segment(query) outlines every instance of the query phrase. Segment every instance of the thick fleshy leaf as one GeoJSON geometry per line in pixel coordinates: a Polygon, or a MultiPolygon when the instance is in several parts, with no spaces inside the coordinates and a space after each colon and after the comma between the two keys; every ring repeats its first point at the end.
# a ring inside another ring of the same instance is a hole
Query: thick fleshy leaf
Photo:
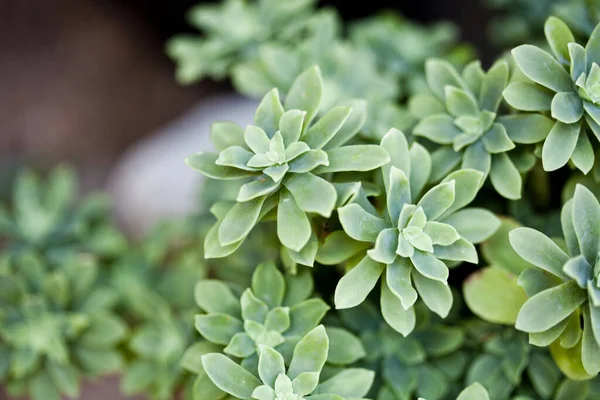
{"type": "Polygon", "coordinates": [[[430,183],[437,183],[447,175],[459,165],[461,161],[461,154],[456,152],[450,147],[441,147],[431,154],[431,172],[429,180],[430,183]]]}
{"type": "Polygon", "coordinates": [[[512,50],[512,53],[520,69],[528,78],[541,85],[551,89],[557,92],[567,92],[572,90],[572,82],[570,76],[565,70],[551,55],[535,46],[531,45],[522,45],[512,50]]]}
{"type": "Polygon", "coordinates": [[[527,111],[545,111],[551,109],[551,103],[554,96],[553,92],[534,83],[526,82],[516,82],[509,84],[503,92],[503,96],[507,103],[518,110],[527,111]]]}
{"type": "Polygon", "coordinates": [[[381,231],[389,227],[387,223],[384,220],[373,215],[364,210],[361,206],[355,203],[352,203],[338,209],[338,213],[340,221],[345,232],[353,239],[366,242],[374,242],[381,231]]]}
{"type": "Polygon", "coordinates": [[[582,345],[582,363],[584,368],[589,375],[596,375],[600,370],[600,344],[596,332],[600,331],[600,321],[598,321],[598,313],[590,303],[588,310],[584,309],[583,314],[584,321],[583,322],[583,333],[581,345],[582,345]],[[595,314],[597,318],[593,318],[595,314]]]}
{"type": "Polygon", "coordinates": [[[268,262],[259,265],[254,272],[252,276],[252,283],[251,285],[253,293],[267,304],[271,308],[279,306],[282,304],[285,293],[285,280],[283,275],[272,262],[268,262]]]}
{"type": "Polygon", "coordinates": [[[286,148],[292,144],[298,141],[302,132],[304,120],[307,112],[295,109],[286,111],[281,117],[279,123],[279,130],[281,134],[286,148]]]}
{"type": "Polygon", "coordinates": [[[447,281],[449,274],[448,267],[434,256],[432,254],[417,250],[411,258],[411,260],[417,271],[427,278],[443,282],[447,281]]]}
{"type": "Polygon", "coordinates": [[[434,114],[420,121],[413,129],[413,135],[422,136],[438,144],[451,144],[455,138],[463,132],[454,124],[454,118],[447,114],[434,114]]]}
{"type": "Polygon", "coordinates": [[[326,331],[323,325],[319,325],[308,333],[299,341],[294,350],[292,358],[289,366],[287,375],[293,380],[300,374],[306,372],[314,372],[319,373],[325,364],[327,357],[329,345],[329,340],[327,336],[326,331]]]}
{"type": "Polygon", "coordinates": [[[502,99],[502,93],[506,86],[508,80],[509,72],[508,64],[503,60],[497,62],[492,66],[483,79],[479,95],[479,105],[481,109],[490,111],[495,113],[497,110],[502,99]]]}
{"type": "Polygon", "coordinates": [[[357,254],[366,250],[371,245],[364,242],[356,241],[348,236],[345,232],[340,230],[341,231],[336,231],[328,235],[320,246],[316,258],[319,263],[326,265],[332,265],[339,264],[357,254]]]}
{"type": "Polygon", "coordinates": [[[417,207],[421,207],[429,220],[434,220],[442,215],[454,203],[455,197],[455,181],[450,181],[441,183],[429,190],[421,199],[417,204],[417,207]]]}
{"type": "MultiPolygon", "coordinates": [[[[587,114],[595,123],[596,124],[600,124],[600,107],[596,105],[586,101],[584,101],[583,105],[585,110],[587,114]]],[[[594,131],[594,124],[589,123],[589,120],[588,122],[590,126],[594,131]]]]}
{"type": "Polygon", "coordinates": [[[556,94],[552,100],[551,109],[551,113],[552,117],[565,124],[571,124],[580,120],[583,115],[583,102],[577,93],[570,91],[572,92],[561,92],[556,94]]]}
{"type": "Polygon", "coordinates": [[[429,94],[421,93],[417,93],[409,98],[408,103],[408,109],[410,113],[419,119],[423,119],[431,115],[445,113],[446,111],[445,105],[437,98],[429,94]]]}
{"type": "Polygon", "coordinates": [[[380,300],[381,312],[384,319],[392,328],[406,337],[413,331],[416,323],[416,317],[414,307],[404,309],[400,299],[390,290],[385,280],[382,280],[380,300]]]}
{"type": "MultiPolygon", "coordinates": [[[[263,173],[269,177],[275,182],[280,182],[283,178],[288,170],[289,170],[289,166],[286,164],[281,164],[283,165],[278,165],[272,166],[263,170],[263,173]]],[[[269,186],[273,187],[276,185],[271,185],[269,186]]],[[[262,196],[262,191],[261,194],[262,196]]],[[[266,194],[268,193],[263,193],[266,194]]]]}
{"type": "Polygon", "coordinates": [[[571,159],[574,165],[586,175],[592,168],[595,160],[595,156],[593,148],[586,131],[580,133],[578,140],[572,155],[571,159]]]}
{"type": "Polygon", "coordinates": [[[490,172],[490,179],[497,192],[507,199],[517,200],[521,197],[522,180],[519,172],[507,154],[503,153],[501,154],[494,154],[492,157],[492,164],[490,172]]]}
{"type": "Polygon", "coordinates": [[[243,331],[243,326],[241,321],[229,315],[225,314],[215,313],[216,314],[200,315],[195,315],[195,328],[203,337],[212,342],[218,344],[227,345],[236,333],[243,331]]]}
{"type": "Polygon", "coordinates": [[[563,206],[561,212],[561,224],[563,232],[569,255],[573,257],[580,254],[580,249],[578,240],[577,235],[574,228],[573,219],[573,199],[569,199],[563,206]]]}
{"type": "Polygon", "coordinates": [[[490,211],[480,208],[467,208],[456,212],[441,221],[454,227],[460,235],[470,242],[475,244],[480,243],[489,238],[495,233],[500,226],[500,220],[490,211]]]}
{"type": "Polygon", "coordinates": [[[478,256],[474,245],[463,238],[462,238],[447,246],[434,246],[434,250],[433,254],[438,258],[443,260],[458,261],[464,261],[476,264],[478,263],[478,256]]]}
{"type": "Polygon", "coordinates": [[[519,310],[528,298],[525,292],[518,284],[516,276],[500,267],[492,266],[475,272],[468,277],[463,284],[463,291],[466,304],[473,313],[479,317],[491,323],[500,324],[513,325],[516,321],[519,310]]]}
{"type": "Polygon", "coordinates": [[[298,76],[294,81],[285,98],[284,106],[286,110],[295,109],[306,111],[305,124],[307,126],[317,114],[322,98],[323,84],[320,70],[318,66],[313,66],[298,76]]]}
{"type": "Polygon", "coordinates": [[[197,305],[203,310],[208,313],[225,313],[234,316],[238,316],[240,312],[240,305],[239,301],[228,286],[223,282],[215,280],[200,280],[195,286],[194,293],[194,297],[197,305]]]}
{"type": "Polygon", "coordinates": [[[311,235],[312,230],[310,221],[305,212],[300,209],[291,194],[287,190],[280,193],[279,204],[277,211],[277,234],[280,241],[284,246],[298,252],[306,245],[311,235]]]}
{"type": "Polygon", "coordinates": [[[387,266],[386,271],[386,279],[387,285],[391,292],[400,299],[403,309],[406,310],[413,306],[418,297],[417,293],[412,285],[411,277],[412,265],[408,259],[398,257],[395,261],[387,266]]]}
{"type": "Polygon", "coordinates": [[[312,126],[307,131],[302,137],[302,141],[308,144],[311,149],[319,149],[325,146],[336,134],[344,124],[352,111],[352,109],[345,107],[335,107],[329,111],[312,126]]]}
{"type": "Polygon", "coordinates": [[[243,358],[247,358],[256,353],[256,347],[255,343],[247,334],[243,332],[239,332],[234,335],[229,343],[223,350],[223,352],[234,357],[243,358]]]}
{"type": "Polygon", "coordinates": [[[303,336],[319,324],[322,319],[330,308],[323,300],[316,298],[311,298],[295,305],[290,308],[290,314],[291,326],[286,332],[287,337],[296,336],[303,336]]]}
{"type": "Polygon", "coordinates": [[[322,165],[315,169],[314,173],[319,174],[333,172],[354,171],[352,172],[363,171],[369,171],[380,167],[386,164],[390,161],[390,157],[386,150],[377,145],[350,145],[328,150],[327,151],[329,166],[322,165]]]}
{"type": "Polygon", "coordinates": [[[516,328],[526,332],[542,332],[552,327],[569,316],[573,312],[587,299],[585,291],[578,287],[576,281],[570,281],[555,287],[545,290],[528,299],[519,312],[516,323],[516,328]]]}
{"type": "Polygon", "coordinates": [[[218,238],[221,245],[226,246],[238,242],[247,236],[257,222],[262,207],[265,201],[265,197],[260,197],[249,201],[236,203],[229,211],[225,217],[221,222],[218,233],[218,238]]]}
{"type": "Polygon", "coordinates": [[[577,43],[573,42],[568,44],[568,48],[570,60],[571,60],[570,65],[571,79],[575,82],[582,74],[587,72],[587,55],[585,49],[577,43]]]}
{"type": "Polygon", "coordinates": [[[493,154],[498,153],[502,153],[510,150],[514,148],[515,146],[511,139],[510,139],[504,126],[498,123],[494,123],[490,129],[483,135],[482,140],[484,146],[488,152],[493,154]]]}
{"type": "Polygon", "coordinates": [[[242,316],[243,320],[252,320],[261,323],[263,323],[268,312],[269,308],[266,303],[261,300],[255,296],[251,289],[247,288],[243,293],[239,301],[241,306],[242,312],[242,316]]]}
{"type": "Polygon", "coordinates": [[[202,356],[202,362],[204,369],[211,380],[217,387],[225,392],[241,399],[250,399],[255,388],[261,385],[261,382],[253,375],[245,369],[224,355],[216,353],[212,353],[202,356]]]}
{"type": "Polygon", "coordinates": [[[238,241],[229,245],[224,246],[219,242],[218,235],[219,230],[221,225],[221,221],[218,221],[214,226],[210,228],[206,235],[204,243],[204,257],[207,259],[224,257],[229,255],[235,252],[241,245],[245,237],[238,241]]]}
{"type": "Polygon", "coordinates": [[[510,232],[509,237],[510,242],[513,248],[523,259],[548,272],[564,280],[569,279],[562,270],[564,264],[568,261],[569,257],[558,245],[545,235],[531,228],[522,227],[514,229],[510,232]]]}
{"type": "Polygon", "coordinates": [[[263,400],[274,400],[276,395],[276,392],[272,388],[267,385],[263,385],[258,387],[253,391],[252,395],[252,399],[263,400]]]}
{"type": "Polygon", "coordinates": [[[341,365],[341,366],[351,364],[366,356],[366,353],[363,345],[360,339],[349,331],[345,329],[333,327],[326,327],[327,335],[329,339],[329,348],[327,360],[328,364],[341,365]]]}
{"type": "Polygon", "coordinates": [[[284,358],[275,350],[267,346],[259,345],[259,353],[258,370],[259,376],[263,383],[271,387],[274,387],[276,378],[281,374],[285,374],[284,358]]]}
{"type": "Polygon", "coordinates": [[[550,353],[555,364],[566,377],[572,380],[579,381],[587,380],[592,378],[592,376],[586,372],[582,362],[582,342],[580,342],[575,346],[571,348],[565,348],[560,345],[560,341],[556,341],[550,345],[550,353]]]}
{"type": "Polygon", "coordinates": [[[450,207],[445,211],[444,216],[447,216],[462,208],[473,201],[483,182],[484,174],[478,170],[468,169],[461,169],[463,170],[455,171],[444,178],[443,182],[448,182],[455,181],[454,193],[455,191],[454,201],[450,207]]]}
{"type": "Polygon", "coordinates": [[[439,59],[428,59],[425,65],[426,78],[428,85],[432,92],[440,99],[444,99],[445,89],[448,85],[463,89],[460,76],[449,62],[439,59]]]}
{"type": "Polygon", "coordinates": [[[600,65],[600,30],[597,25],[591,34],[589,39],[586,45],[585,49],[588,56],[588,69],[594,62],[600,65]]]}
{"type": "Polygon", "coordinates": [[[537,143],[545,139],[554,125],[554,121],[542,115],[536,114],[516,114],[518,115],[500,116],[497,121],[504,126],[510,139],[514,142],[518,143],[527,144],[537,143]]]}
{"type": "Polygon", "coordinates": [[[549,289],[561,284],[562,282],[559,278],[539,268],[530,268],[523,271],[519,276],[518,281],[519,285],[523,287],[529,298],[547,289],[549,289]]]}
{"type": "Polygon", "coordinates": [[[434,245],[441,245],[445,246],[449,245],[453,243],[461,237],[454,227],[448,224],[434,221],[429,221],[426,225],[423,231],[430,237],[434,245]]]}
{"type": "Polygon", "coordinates": [[[557,324],[551,328],[542,332],[529,333],[529,343],[535,346],[542,347],[549,346],[560,338],[564,331],[570,319],[573,318],[574,314],[571,314],[571,316],[561,321],[557,324]]]}
{"type": "Polygon", "coordinates": [[[462,166],[463,169],[473,169],[482,172],[486,177],[489,172],[491,168],[491,156],[484,146],[481,140],[467,147],[463,155],[462,166]]]}
{"type": "Polygon", "coordinates": [[[225,149],[220,153],[218,159],[214,162],[218,165],[238,168],[243,170],[254,171],[253,168],[246,165],[250,159],[254,154],[246,149],[240,146],[232,146],[225,149]]]}
{"type": "Polygon", "coordinates": [[[419,166],[416,168],[411,168],[410,177],[409,176],[410,183],[411,197],[417,198],[429,180],[432,169],[432,161],[431,156],[427,150],[423,146],[418,143],[413,143],[410,150],[410,161],[411,165],[419,166]]]}
{"type": "Polygon", "coordinates": [[[333,138],[328,142],[325,148],[330,148],[339,147],[354,137],[364,125],[367,115],[367,102],[362,99],[352,99],[339,104],[343,106],[349,107],[352,111],[349,116],[333,138]]]}
{"type": "Polygon", "coordinates": [[[295,159],[299,156],[305,153],[310,151],[310,149],[306,143],[299,141],[301,142],[295,142],[289,145],[285,150],[286,163],[288,161],[290,161],[295,159]]]}
{"type": "MultiPolygon", "coordinates": [[[[252,201],[256,201],[276,191],[281,182],[273,180],[273,179],[265,174],[264,174],[257,177],[253,180],[241,186],[236,199],[238,203],[251,203],[252,201]]],[[[278,171],[273,171],[271,172],[275,173],[278,171]]]]}
{"type": "Polygon", "coordinates": [[[320,150],[310,150],[302,154],[289,163],[290,172],[299,174],[309,172],[321,165],[328,165],[329,163],[327,154],[325,151],[318,149],[320,150]]]}
{"type": "Polygon", "coordinates": [[[367,251],[368,256],[375,261],[384,264],[389,264],[393,262],[396,257],[396,249],[398,245],[398,237],[399,233],[397,228],[388,228],[381,231],[377,237],[374,248],[367,251]]]}
{"type": "Polygon", "coordinates": [[[359,368],[349,368],[342,371],[320,384],[315,391],[314,394],[318,394],[325,393],[338,395],[347,398],[357,399],[366,396],[373,383],[375,376],[375,372],[367,369],[359,368]]]}
{"type": "Polygon", "coordinates": [[[375,286],[386,266],[376,262],[366,255],[358,265],[357,265],[343,276],[338,283],[335,292],[335,304],[337,309],[351,308],[358,305],[363,302],[375,286]]]}
{"type": "Polygon", "coordinates": [[[416,271],[413,271],[413,279],[417,292],[428,308],[443,318],[447,316],[452,306],[453,299],[451,290],[447,284],[436,280],[432,280],[425,277],[416,271]]]}
{"type": "Polygon", "coordinates": [[[444,89],[447,108],[449,113],[455,117],[459,117],[465,115],[478,115],[479,109],[476,99],[475,99],[466,91],[453,86],[446,86],[444,89]]]}
{"type": "Polygon", "coordinates": [[[389,180],[386,200],[389,216],[392,221],[397,221],[404,204],[411,204],[411,189],[409,180],[404,171],[401,170],[395,167],[391,167],[389,174],[389,180]]]}
{"type": "Polygon", "coordinates": [[[319,382],[319,378],[320,374],[316,372],[305,372],[298,375],[292,382],[292,386],[294,394],[305,396],[309,394],[313,393],[319,382]]]}
{"type": "Polygon", "coordinates": [[[581,128],[580,123],[572,124],[566,124],[559,122],[557,122],[550,132],[544,143],[542,151],[542,158],[544,170],[549,171],[555,170],[565,165],[571,157],[577,143],[581,128]]]}
{"type": "Polygon", "coordinates": [[[200,172],[210,178],[222,180],[232,180],[250,177],[256,174],[255,172],[241,170],[237,168],[222,166],[215,164],[219,154],[207,153],[197,153],[186,158],[186,163],[192,168],[200,172]]]}
{"type": "Polygon", "coordinates": [[[461,392],[457,398],[457,400],[489,400],[490,396],[484,386],[477,382],[475,382],[466,388],[461,392]]]}
{"type": "Polygon", "coordinates": [[[485,74],[481,66],[481,63],[478,59],[469,63],[463,70],[461,75],[468,87],[472,93],[480,93],[481,87],[485,74]]]}
{"type": "Polygon", "coordinates": [[[310,173],[304,173],[291,176],[284,181],[284,186],[290,191],[298,206],[302,210],[309,213],[317,213],[325,217],[329,217],[335,206],[337,198],[337,193],[333,185],[325,180],[310,173]]]}
{"type": "Polygon", "coordinates": [[[568,26],[561,20],[552,16],[546,20],[544,27],[544,32],[547,40],[556,58],[564,65],[569,65],[570,59],[568,44],[576,42],[572,33],[568,26]]]}
{"type": "Polygon", "coordinates": [[[575,190],[575,194],[573,200],[573,225],[580,247],[581,252],[591,265],[595,265],[600,249],[600,205],[595,197],[585,186],[578,184],[575,190]]]}
{"type": "Polygon", "coordinates": [[[248,125],[245,130],[244,135],[246,143],[255,154],[260,154],[269,151],[270,138],[263,129],[257,126],[248,125]]]}
{"type": "Polygon", "coordinates": [[[220,151],[232,146],[245,146],[244,135],[244,129],[240,126],[232,122],[219,122],[221,121],[212,123],[210,130],[210,134],[211,140],[217,150],[220,151]]]}
{"type": "Polygon", "coordinates": [[[284,113],[284,110],[279,98],[278,89],[274,88],[264,96],[256,110],[254,117],[254,124],[264,130],[268,137],[272,137],[279,128],[279,124],[281,117],[284,113]]]}

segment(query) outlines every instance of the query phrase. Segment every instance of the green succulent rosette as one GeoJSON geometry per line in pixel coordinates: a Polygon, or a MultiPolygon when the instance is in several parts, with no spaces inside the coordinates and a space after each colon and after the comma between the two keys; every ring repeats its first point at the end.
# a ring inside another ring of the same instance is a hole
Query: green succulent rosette
{"type": "Polygon", "coordinates": [[[516,328],[529,334],[530,343],[540,346],[550,346],[551,354],[563,372],[571,379],[588,379],[600,372],[600,332],[597,328],[600,323],[600,294],[598,262],[600,222],[600,205],[592,193],[583,186],[577,184],[574,197],[563,206],[561,220],[565,243],[562,247],[540,232],[529,228],[517,228],[510,232],[510,241],[514,249],[522,258],[535,266],[522,272],[519,278],[519,283],[525,290],[529,298],[520,309],[516,322],[516,328]]]}
{"type": "Polygon", "coordinates": [[[72,250],[92,253],[103,259],[111,259],[123,253],[127,247],[126,240],[110,221],[110,203],[104,195],[92,194],[77,203],[77,176],[73,169],[64,164],[51,170],[44,181],[31,170],[23,169],[18,173],[12,192],[12,201],[6,206],[0,205],[0,234],[5,240],[5,248],[12,254],[32,250],[37,251],[58,262],[63,255],[69,256],[72,250]]]}
{"type": "MultiPolygon", "coordinates": [[[[185,354],[182,362],[185,368],[199,375],[193,392],[204,394],[215,388],[206,383],[207,376],[198,361],[206,352],[220,352],[239,361],[241,366],[252,372],[256,372],[261,345],[276,349],[288,363],[292,356],[294,347],[309,331],[316,327],[329,309],[328,305],[319,298],[310,298],[313,290],[312,276],[305,270],[295,275],[284,275],[271,263],[265,263],[257,267],[252,279],[252,287],[244,290],[240,297],[224,282],[209,280],[201,280],[196,286],[195,295],[197,304],[204,313],[195,316],[195,327],[204,340],[192,345],[185,354]]],[[[329,347],[327,362],[330,366],[344,366],[354,363],[366,354],[360,339],[343,329],[328,326],[327,334],[336,340],[329,347]]]]}
{"type": "Polygon", "coordinates": [[[266,345],[260,345],[257,372],[253,373],[245,369],[223,354],[211,353],[202,356],[202,365],[213,384],[232,399],[279,400],[360,400],[369,390],[374,379],[374,373],[369,370],[357,368],[346,369],[326,380],[321,380],[321,372],[328,356],[330,340],[324,327],[319,325],[303,336],[294,347],[292,356],[289,362],[276,350],[266,345]]]}
{"type": "Polygon", "coordinates": [[[255,125],[248,125],[245,130],[237,125],[225,123],[213,125],[213,139],[220,153],[199,153],[188,158],[188,164],[212,179],[248,179],[240,188],[235,204],[226,206],[228,210],[208,232],[205,242],[205,257],[210,258],[222,257],[233,253],[242,243],[256,224],[262,219],[276,212],[278,238],[290,258],[299,264],[312,266],[319,245],[311,224],[312,215],[317,215],[328,218],[335,207],[338,196],[336,186],[318,175],[349,171],[357,172],[373,170],[390,161],[387,152],[378,145],[343,145],[357,133],[363,121],[360,113],[355,114],[352,108],[340,106],[329,110],[317,122],[311,123],[319,111],[323,89],[323,84],[319,68],[313,67],[303,73],[295,80],[282,105],[275,88],[264,97],[255,114],[255,125]]]}
{"type": "Polygon", "coordinates": [[[516,147],[515,143],[529,144],[538,142],[547,136],[552,126],[552,121],[542,115],[524,114],[498,116],[503,92],[508,82],[509,68],[505,61],[497,61],[487,73],[483,71],[478,60],[466,66],[460,75],[449,63],[441,60],[431,59],[426,62],[426,75],[431,95],[419,94],[411,98],[410,111],[421,119],[412,131],[414,135],[424,137],[443,146],[433,153],[432,181],[436,181],[458,167],[476,169],[489,177],[492,185],[499,194],[508,199],[517,199],[521,197],[522,183],[521,176],[532,164],[533,155],[527,152],[511,151],[516,147]]]}
{"type": "Polygon", "coordinates": [[[577,43],[569,27],[557,17],[551,17],[546,21],[545,28],[546,38],[553,54],[531,45],[523,45],[513,49],[512,53],[520,70],[532,81],[511,83],[506,89],[503,96],[509,104],[519,110],[535,112],[549,112],[555,123],[544,141],[541,154],[544,169],[548,171],[556,170],[571,161],[578,169],[587,174],[593,168],[595,156],[591,137],[600,137],[600,99],[598,89],[600,85],[600,29],[595,29],[585,47],[577,43]]]}
{"type": "Polygon", "coordinates": [[[173,38],[167,43],[167,52],[177,63],[176,77],[181,83],[193,83],[205,77],[220,79],[226,77],[237,63],[253,58],[260,44],[273,41],[285,43],[293,42],[301,37],[302,28],[314,11],[314,0],[302,0],[290,2],[283,2],[276,0],[227,0],[219,4],[200,4],[193,7],[188,13],[187,18],[190,24],[201,31],[203,35],[180,35],[173,38]]]}
{"type": "Polygon", "coordinates": [[[3,383],[11,396],[29,395],[33,400],[59,400],[61,396],[78,397],[82,378],[94,378],[104,374],[119,371],[124,363],[118,347],[128,331],[122,320],[112,311],[118,299],[114,291],[100,282],[101,271],[95,259],[85,254],[72,253],[69,257],[63,257],[63,263],[55,268],[34,252],[24,252],[15,257],[4,253],[0,262],[0,340],[2,351],[3,383]]]}
{"type": "MultiPolygon", "coordinates": [[[[473,243],[478,243],[492,234],[499,224],[495,216],[487,210],[464,207],[473,200],[480,187],[483,175],[480,171],[464,169],[447,176],[444,180],[421,195],[429,176],[431,165],[429,153],[416,142],[410,147],[401,131],[392,129],[383,139],[380,145],[390,153],[391,162],[382,169],[386,197],[384,209],[380,212],[368,201],[353,202],[338,209],[339,219],[345,234],[338,234],[336,240],[342,244],[334,247],[330,259],[342,261],[351,257],[360,260],[357,265],[344,275],[338,284],[335,293],[335,304],[338,309],[350,308],[361,304],[383,275],[381,287],[381,308],[384,319],[398,332],[408,336],[415,326],[415,313],[413,307],[419,296],[431,310],[443,317],[447,316],[452,304],[452,294],[447,282],[449,271],[448,265],[463,262],[478,263],[478,256],[473,243]]],[[[323,249],[319,258],[326,259],[323,249]]]]}
{"type": "Polygon", "coordinates": [[[367,355],[360,365],[375,370],[378,378],[369,396],[373,398],[391,400],[411,399],[421,397],[431,400],[452,399],[461,389],[469,358],[463,350],[465,336],[461,327],[443,324],[441,320],[432,313],[421,303],[416,307],[420,317],[416,327],[409,336],[405,337],[389,327],[382,319],[378,310],[368,301],[357,307],[339,312],[343,324],[359,334],[366,347],[367,355]]]}

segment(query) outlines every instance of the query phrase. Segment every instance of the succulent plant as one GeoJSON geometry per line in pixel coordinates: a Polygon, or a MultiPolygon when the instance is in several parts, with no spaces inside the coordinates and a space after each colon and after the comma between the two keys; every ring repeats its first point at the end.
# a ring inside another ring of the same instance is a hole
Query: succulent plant
{"type": "Polygon", "coordinates": [[[510,234],[510,241],[514,249],[522,258],[535,266],[523,272],[519,278],[519,283],[525,290],[529,298],[520,309],[516,322],[516,328],[529,333],[530,342],[539,346],[550,346],[553,357],[568,378],[585,379],[596,375],[600,370],[600,332],[596,328],[600,317],[598,277],[599,273],[597,260],[600,240],[597,233],[600,229],[600,205],[592,193],[583,186],[577,184],[574,197],[563,206],[561,219],[565,242],[564,249],[542,233],[529,228],[516,228],[510,234]]]}
{"type": "Polygon", "coordinates": [[[509,152],[516,147],[515,143],[536,143],[546,137],[553,125],[551,120],[541,115],[531,115],[527,114],[498,116],[503,91],[508,81],[509,69],[506,62],[498,61],[485,74],[478,61],[469,64],[460,75],[450,64],[442,60],[430,59],[426,65],[426,77],[432,95],[420,94],[412,98],[410,108],[421,120],[413,129],[414,135],[424,137],[444,146],[439,148],[433,155],[432,179],[438,179],[457,167],[475,169],[490,177],[490,181],[498,193],[509,199],[520,199],[522,186],[521,171],[516,167],[524,163],[517,158],[533,157],[530,153],[509,152]]]}
{"type": "Polygon", "coordinates": [[[93,194],[76,204],[77,177],[73,169],[66,165],[61,165],[51,170],[46,180],[42,181],[32,170],[24,169],[18,173],[12,192],[12,202],[6,207],[0,206],[0,236],[6,238],[6,247],[15,254],[21,251],[36,250],[49,257],[60,258],[63,253],[69,253],[70,249],[89,252],[103,258],[114,258],[126,250],[127,243],[124,237],[112,224],[109,217],[110,203],[104,195],[93,194]]]}
{"type": "Polygon", "coordinates": [[[357,307],[339,312],[343,324],[359,334],[366,347],[367,355],[362,365],[375,370],[378,378],[370,394],[373,398],[395,400],[423,397],[429,400],[447,399],[460,391],[468,359],[466,353],[462,351],[465,336],[461,327],[444,324],[420,302],[417,307],[419,318],[416,328],[407,338],[392,329],[383,321],[379,312],[372,303],[366,302],[357,307]]]}
{"type": "Polygon", "coordinates": [[[391,74],[402,83],[403,94],[412,94],[421,91],[425,86],[423,71],[426,59],[433,57],[440,57],[460,65],[464,65],[473,58],[474,52],[470,46],[458,44],[459,30],[454,24],[447,22],[440,22],[427,27],[414,23],[395,13],[387,12],[373,17],[367,18],[351,25],[349,39],[359,47],[366,50],[374,55],[377,65],[387,73],[391,74]]]}
{"type": "Polygon", "coordinates": [[[253,57],[258,46],[262,43],[273,41],[289,42],[290,40],[299,38],[303,27],[314,8],[315,0],[302,0],[291,2],[282,2],[275,0],[227,0],[217,5],[201,4],[194,7],[188,12],[188,20],[195,27],[202,31],[203,35],[180,35],[170,40],[167,46],[167,53],[178,62],[177,77],[180,82],[191,83],[206,77],[217,79],[225,77],[237,63],[253,57]]]}
{"type": "Polygon", "coordinates": [[[3,345],[4,382],[10,395],[17,396],[28,394],[34,400],[60,399],[62,395],[78,397],[83,377],[96,377],[106,373],[119,371],[122,365],[122,357],[117,346],[125,338],[127,327],[112,310],[118,299],[113,290],[100,282],[100,269],[95,258],[85,254],[72,253],[63,258],[60,265],[53,265],[31,250],[15,256],[3,252],[0,264],[0,341],[3,345]]]}
{"type": "Polygon", "coordinates": [[[235,399],[284,400],[358,400],[368,392],[374,377],[374,372],[364,369],[347,369],[324,381],[320,381],[320,374],[328,355],[329,341],[325,328],[319,325],[303,336],[294,347],[291,360],[287,363],[281,353],[266,345],[259,345],[258,374],[253,374],[224,355],[217,353],[210,353],[202,356],[202,364],[208,376],[217,387],[235,399]]]}
{"type": "Polygon", "coordinates": [[[208,233],[205,242],[205,257],[210,258],[221,257],[232,253],[239,247],[255,225],[272,210],[277,209],[277,233],[290,258],[300,264],[312,266],[317,250],[317,239],[311,226],[311,215],[331,216],[338,196],[335,185],[317,175],[346,171],[368,171],[376,169],[390,160],[387,151],[376,145],[342,145],[356,134],[362,121],[360,113],[348,107],[334,107],[316,122],[311,124],[319,109],[323,85],[318,67],[313,67],[303,73],[296,79],[285,100],[285,108],[281,105],[277,90],[273,89],[264,97],[255,114],[255,125],[248,125],[245,130],[238,126],[224,123],[213,126],[213,137],[221,153],[199,153],[188,158],[188,164],[209,177],[216,179],[249,179],[239,189],[236,202],[208,233]]]}
{"type": "Polygon", "coordinates": [[[523,45],[513,49],[512,53],[522,73],[533,82],[515,82],[508,86],[504,93],[504,98],[514,108],[525,111],[550,112],[555,123],[545,139],[542,150],[542,162],[545,170],[552,171],[564,166],[569,160],[584,173],[588,173],[593,166],[595,157],[590,134],[600,138],[600,107],[596,104],[600,99],[594,91],[600,86],[600,52],[597,48],[600,41],[600,30],[594,30],[585,48],[578,44],[568,26],[557,17],[551,17],[546,21],[545,28],[546,38],[552,50],[552,55],[541,49],[532,45],[523,45]]]}
{"type": "Polygon", "coordinates": [[[131,355],[122,380],[122,392],[127,395],[146,393],[151,399],[162,400],[170,399],[179,389],[191,390],[191,378],[181,366],[180,361],[186,349],[198,338],[191,323],[196,309],[194,298],[194,286],[197,281],[206,277],[208,272],[203,263],[202,253],[194,250],[198,243],[190,244],[186,224],[176,221],[158,224],[135,249],[131,249],[112,269],[112,285],[118,290],[121,300],[121,312],[127,316],[132,328],[132,333],[127,344],[131,355]]]}
{"type": "Polygon", "coordinates": [[[474,170],[461,170],[450,175],[442,182],[420,195],[429,177],[431,161],[428,152],[415,142],[410,149],[402,132],[392,129],[382,140],[381,145],[390,152],[391,163],[383,167],[382,171],[386,190],[386,206],[381,214],[368,202],[350,203],[338,209],[339,220],[347,236],[346,246],[333,249],[337,253],[347,251],[347,257],[353,256],[361,260],[338,283],[335,293],[335,304],[338,309],[354,307],[363,302],[385,271],[381,287],[381,308],[384,319],[401,334],[408,335],[415,326],[414,304],[420,296],[428,307],[442,317],[447,315],[452,304],[452,295],[447,282],[449,271],[447,263],[466,261],[473,263],[478,263],[477,253],[473,244],[485,239],[494,232],[498,225],[497,219],[492,213],[479,209],[461,209],[473,200],[481,184],[482,173],[474,170]],[[359,242],[366,242],[371,249],[366,250],[359,242]]]}

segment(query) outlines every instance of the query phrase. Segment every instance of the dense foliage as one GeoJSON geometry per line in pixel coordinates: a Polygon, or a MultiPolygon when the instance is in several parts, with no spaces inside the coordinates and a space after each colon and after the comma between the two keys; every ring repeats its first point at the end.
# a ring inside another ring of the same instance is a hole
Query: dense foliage
{"type": "Polygon", "coordinates": [[[140,242],[131,243],[111,224],[107,200],[96,195],[76,203],[76,179],[71,169],[58,167],[43,180],[26,170],[16,180],[12,202],[0,210],[0,380],[12,395],[30,394],[34,400],[79,396],[80,381],[119,371],[126,395],[141,393],[153,399],[228,400],[446,400],[590,400],[600,398],[600,158],[600,2],[593,0],[490,0],[486,2],[506,13],[489,27],[494,45],[513,47],[484,69],[471,46],[458,42],[459,30],[450,23],[421,26],[389,12],[344,26],[336,10],[318,7],[312,0],[226,0],[218,4],[194,6],[188,17],[201,34],[174,37],[166,48],[178,65],[177,79],[188,84],[205,78],[229,79],[237,91],[258,101],[254,118],[247,127],[220,120],[210,127],[214,151],[191,154],[186,163],[207,177],[197,213],[183,220],[161,223],[140,242]]]}

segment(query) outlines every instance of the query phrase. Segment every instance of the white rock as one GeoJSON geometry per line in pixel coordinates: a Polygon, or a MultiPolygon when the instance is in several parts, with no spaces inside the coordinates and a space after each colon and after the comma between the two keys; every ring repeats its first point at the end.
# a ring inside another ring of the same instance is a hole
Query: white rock
{"type": "Polygon", "coordinates": [[[198,202],[198,195],[202,181],[202,175],[188,167],[183,160],[188,156],[199,151],[214,151],[209,139],[210,125],[215,121],[232,121],[244,126],[252,122],[257,102],[234,94],[224,94],[205,99],[183,115],[136,144],[125,153],[111,172],[107,181],[107,189],[113,198],[116,217],[128,233],[136,237],[140,236],[156,222],[165,218],[183,216],[195,210],[198,202]]]}

